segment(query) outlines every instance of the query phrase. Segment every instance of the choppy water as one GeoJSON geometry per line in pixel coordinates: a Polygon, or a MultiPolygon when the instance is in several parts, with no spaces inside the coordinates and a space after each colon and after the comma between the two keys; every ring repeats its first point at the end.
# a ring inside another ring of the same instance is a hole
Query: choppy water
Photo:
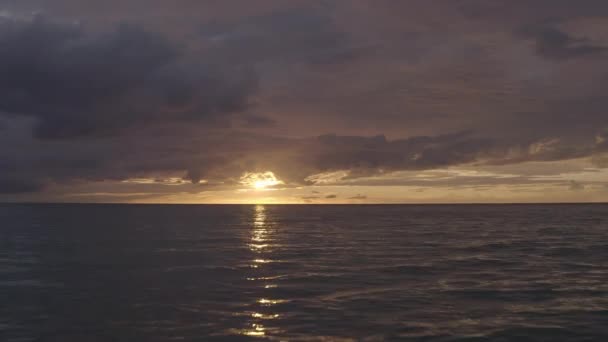
{"type": "Polygon", "coordinates": [[[142,206],[98,205],[0,205],[0,341],[151,341],[278,340],[309,341],[456,340],[537,341],[587,340],[608,341],[608,205],[370,206],[142,206]]]}

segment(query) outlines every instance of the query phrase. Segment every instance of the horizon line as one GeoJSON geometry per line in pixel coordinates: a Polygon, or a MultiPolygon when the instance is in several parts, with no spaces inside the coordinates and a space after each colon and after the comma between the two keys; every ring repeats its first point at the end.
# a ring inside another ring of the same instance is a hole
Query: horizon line
{"type": "Polygon", "coordinates": [[[439,205],[443,206],[450,205],[608,205],[608,201],[588,202],[461,202],[413,203],[147,203],[143,202],[139,203],[117,202],[42,202],[0,202],[0,205],[136,205],[148,205],[152,206],[167,205],[208,206],[254,206],[258,205],[273,206],[386,206],[390,205],[395,206],[428,206],[439,205]]]}

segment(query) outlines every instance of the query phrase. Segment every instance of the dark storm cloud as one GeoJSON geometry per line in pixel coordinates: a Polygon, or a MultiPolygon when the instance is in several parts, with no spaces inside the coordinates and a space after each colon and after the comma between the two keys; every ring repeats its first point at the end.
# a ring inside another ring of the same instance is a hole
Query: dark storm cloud
{"type": "MultiPolygon", "coordinates": [[[[532,161],[554,161],[585,157],[599,153],[597,148],[591,145],[574,147],[569,143],[562,142],[558,139],[533,140],[516,142],[492,138],[470,131],[463,131],[450,134],[431,136],[422,136],[390,140],[381,135],[372,137],[324,135],[311,142],[297,142],[293,149],[299,150],[302,156],[298,161],[302,166],[296,170],[309,174],[345,170],[349,170],[348,178],[363,177],[401,170],[427,170],[472,163],[480,165],[499,165],[514,164],[532,161]]],[[[280,171],[283,161],[278,161],[272,167],[280,171]]],[[[290,175],[289,171],[284,171],[282,175],[290,175]]]]}
{"type": "Polygon", "coordinates": [[[201,30],[202,36],[219,56],[235,62],[244,63],[273,61],[274,62],[307,61],[313,63],[323,64],[337,62],[354,57],[356,52],[347,45],[348,36],[337,29],[328,13],[328,9],[306,8],[298,8],[286,10],[280,10],[268,14],[252,17],[235,24],[213,24],[203,25],[201,30]]]}
{"type": "Polygon", "coordinates": [[[531,36],[535,41],[538,54],[549,59],[560,60],[602,54],[606,52],[607,48],[603,46],[594,45],[584,38],[575,38],[566,33],[556,28],[549,27],[547,28],[538,28],[525,30],[525,34],[531,36]]]}
{"type": "Polygon", "coordinates": [[[16,194],[36,192],[43,190],[45,184],[35,181],[31,181],[19,179],[0,179],[0,194],[16,194]]]}
{"type": "Polygon", "coordinates": [[[497,0],[493,1],[479,0],[464,0],[455,2],[457,7],[468,17],[478,19],[494,19],[501,18],[504,20],[518,20],[533,21],[541,23],[552,22],[581,17],[598,16],[603,16],[608,15],[608,4],[602,0],[581,0],[574,2],[570,0],[497,0]]]}
{"type": "Polygon", "coordinates": [[[236,186],[242,173],[271,170],[289,185],[306,183],[310,175],[348,169],[350,179],[394,171],[437,169],[461,164],[500,165],[591,157],[598,167],[606,167],[607,135],[606,61],[608,1],[533,0],[379,1],[242,1],[43,0],[0,1],[0,149],[0,184],[14,192],[43,189],[33,185],[130,179],[182,177],[192,183],[174,186],[195,189],[236,186]]]}
{"type": "Polygon", "coordinates": [[[475,137],[471,132],[459,132],[459,133],[436,136],[423,136],[389,141],[384,136],[366,137],[326,135],[318,137],[320,150],[315,161],[320,170],[356,169],[363,170],[390,169],[423,169],[467,162],[475,160],[490,149],[494,142],[487,139],[475,137]]]}
{"type": "Polygon", "coordinates": [[[115,134],[124,129],[148,123],[208,120],[222,120],[222,114],[243,110],[247,105],[248,98],[255,88],[255,79],[251,73],[244,70],[232,70],[224,65],[214,69],[203,64],[187,64],[181,59],[182,50],[162,35],[124,24],[109,32],[92,34],[79,25],[68,25],[52,22],[42,17],[35,17],[29,20],[4,20],[0,21],[0,94],[0,110],[14,114],[32,116],[38,120],[34,135],[42,139],[66,139],[77,137],[115,134]]]}

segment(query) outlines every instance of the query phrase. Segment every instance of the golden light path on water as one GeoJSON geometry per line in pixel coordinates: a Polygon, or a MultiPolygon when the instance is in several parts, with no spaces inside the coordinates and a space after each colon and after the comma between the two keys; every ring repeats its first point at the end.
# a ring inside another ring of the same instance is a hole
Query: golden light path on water
{"type": "MultiPolygon", "coordinates": [[[[249,248],[256,256],[251,262],[251,267],[257,269],[275,261],[270,258],[271,236],[272,232],[267,222],[266,211],[264,205],[256,205],[254,210],[253,225],[249,244],[249,248]]],[[[262,322],[278,318],[279,314],[268,312],[264,313],[260,312],[253,312],[251,315],[252,321],[251,326],[241,332],[244,335],[254,337],[265,337],[270,331],[262,322]]],[[[257,298],[255,303],[267,309],[277,304],[283,303],[285,301],[269,298],[257,298]]],[[[276,288],[277,284],[273,284],[266,282],[272,279],[272,277],[260,277],[248,277],[249,281],[261,282],[260,286],[266,289],[276,288]]]]}

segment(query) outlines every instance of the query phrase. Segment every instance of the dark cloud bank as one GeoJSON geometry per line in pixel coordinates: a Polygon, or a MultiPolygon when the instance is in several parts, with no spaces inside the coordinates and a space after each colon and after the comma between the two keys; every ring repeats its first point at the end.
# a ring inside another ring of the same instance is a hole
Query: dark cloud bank
{"type": "MultiPolygon", "coordinates": [[[[599,37],[586,36],[598,22],[608,23],[608,6],[602,1],[538,1],[502,2],[464,1],[442,4],[411,0],[408,11],[391,1],[374,2],[374,10],[363,12],[365,1],[290,6],[268,2],[264,13],[241,12],[212,19],[192,20],[191,11],[205,9],[205,5],[176,1],[172,12],[191,19],[179,26],[179,32],[164,24],[161,14],[151,19],[100,23],[95,11],[66,11],[70,2],[57,2],[56,8],[41,2],[0,2],[0,191],[3,195],[44,191],[45,185],[177,175],[197,184],[202,180],[234,184],[243,172],[272,170],[288,183],[305,184],[307,176],[326,171],[351,170],[350,178],[395,170],[422,170],[468,163],[503,164],[591,157],[600,168],[606,166],[608,116],[606,43],[599,37]],[[391,139],[370,131],[389,131],[391,139]],[[301,121],[314,123],[298,130],[301,121]],[[282,134],[295,126],[297,134],[282,134]],[[330,110],[327,117],[317,114],[330,110]]],[[[248,2],[233,1],[237,6],[250,6],[248,2]]],[[[572,190],[585,188],[573,181],[572,190]]]]}
{"type": "Polygon", "coordinates": [[[43,17],[34,17],[29,20],[5,20],[0,27],[0,72],[3,76],[0,81],[0,109],[10,114],[34,117],[37,121],[34,131],[35,138],[51,140],[113,135],[143,124],[212,120],[225,114],[246,108],[248,97],[255,88],[255,78],[244,70],[231,70],[228,66],[186,62],[181,50],[161,34],[146,31],[138,27],[122,24],[108,32],[91,33],[79,25],[69,25],[54,23],[43,17]]]}

